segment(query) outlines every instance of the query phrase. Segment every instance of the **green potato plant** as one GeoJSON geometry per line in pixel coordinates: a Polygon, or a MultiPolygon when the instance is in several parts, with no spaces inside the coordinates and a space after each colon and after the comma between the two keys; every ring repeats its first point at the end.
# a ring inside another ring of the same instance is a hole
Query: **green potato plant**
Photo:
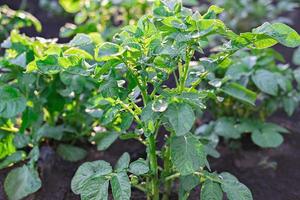
{"type": "MultiPolygon", "coordinates": [[[[95,117],[103,128],[112,123],[121,127],[117,137],[125,139],[136,139],[146,146],[147,157],[131,162],[128,154],[124,153],[113,168],[110,164],[103,160],[84,163],[80,166],[72,180],[71,187],[74,193],[80,195],[82,199],[108,199],[108,189],[110,184],[112,194],[114,199],[130,199],[132,186],[146,193],[147,199],[157,200],[162,199],[170,199],[174,181],[179,180],[180,184],[178,192],[179,199],[187,199],[191,190],[197,186],[201,185],[201,199],[223,199],[223,191],[229,200],[248,199],[253,199],[250,190],[232,175],[226,172],[219,174],[211,171],[207,159],[207,155],[212,153],[208,137],[196,134],[194,124],[197,113],[203,112],[207,105],[207,101],[213,99],[222,105],[221,92],[241,101],[254,105],[258,95],[240,83],[227,82],[222,90],[209,87],[200,87],[201,83],[206,79],[209,73],[224,66],[237,51],[244,49],[265,49],[279,43],[288,47],[296,47],[300,45],[300,35],[284,23],[265,23],[251,32],[236,34],[227,28],[223,22],[216,18],[223,10],[216,6],[211,6],[204,15],[182,6],[181,1],[155,1],[152,13],[141,17],[137,24],[124,27],[122,32],[115,35],[113,43],[107,42],[100,44],[95,51],[95,59],[98,63],[94,76],[99,79],[100,93],[88,103],[90,110],[98,111],[101,115],[95,117]],[[196,54],[204,54],[203,48],[207,46],[208,38],[212,35],[219,35],[226,41],[220,52],[211,58],[201,58],[200,62],[205,68],[195,73],[190,66],[197,60],[196,54]],[[176,86],[172,87],[164,84],[171,78],[175,78],[176,86]],[[164,139],[164,144],[161,148],[157,146],[157,142],[164,139]],[[166,131],[161,131],[163,126],[166,131]]],[[[102,146],[108,147],[112,143],[111,134],[103,133],[97,133],[101,139],[102,146]]],[[[280,128],[269,126],[272,130],[280,128]]]]}
{"type": "Polygon", "coordinates": [[[222,13],[220,17],[228,26],[234,30],[239,31],[248,31],[266,21],[278,22],[291,23],[290,19],[281,15],[292,11],[300,6],[299,1],[283,0],[271,1],[273,0],[215,0],[213,1],[208,1],[225,9],[227,12],[222,13]]]}
{"type": "Polygon", "coordinates": [[[294,70],[290,69],[288,64],[283,64],[279,62],[284,62],[283,58],[279,53],[272,49],[267,49],[259,50],[255,49],[240,52],[234,56],[223,66],[208,74],[207,80],[202,87],[210,86],[216,88],[228,95],[223,95],[223,103],[221,104],[212,101],[209,105],[210,111],[216,121],[211,121],[209,125],[205,124],[198,129],[199,134],[221,136],[227,139],[239,139],[245,133],[251,133],[252,141],[261,147],[278,147],[283,141],[283,137],[278,133],[287,133],[288,131],[284,128],[266,121],[266,119],[276,111],[282,108],[290,117],[299,105],[300,96],[299,85],[297,76],[299,69],[294,70]],[[228,85],[236,86],[234,85],[239,84],[258,95],[256,99],[256,106],[251,106],[250,102],[246,103],[240,102],[230,96],[232,91],[228,89],[228,85]],[[297,83],[297,87],[293,86],[297,83]]]}
{"type": "MultiPolygon", "coordinates": [[[[85,157],[86,151],[75,144],[90,141],[97,146],[97,150],[105,150],[117,139],[133,139],[145,144],[147,157],[131,161],[128,153],[124,153],[114,167],[105,161],[86,162],[79,167],[72,181],[71,187],[74,193],[81,195],[81,199],[107,199],[109,194],[108,189],[110,185],[114,199],[130,199],[132,186],[144,192],[148,199],[170,199],[174,181],[179,180],[178,199],[187,199],[191,190],[201,185],[201,199],[213,199],[222,200],[224,191],[229,200],[252,199],[251,191],[235,177],[227,172],[218,174],[211,171],[207,156],[216,154],[211,145],[211,138],[205,135],[198,134],[194,124],[196,117],[206,109],[212,100],[224,105],[222,98],[225,94],[254,106],[257,95],[251,89],[255,90],[256,86],[251,87],[235,80],[229,80],[223,84],[222,90],[217,87],[203,87],[210,74],[227,66],[231,59],[235,59],[234,54],[245,49],[260,54],[258,49],[266,49],[278,43],[290,47],[297,47],[300,43],[300,35],[286,25],[279,23],[266,23],[250,32],[237,34],[230,30],[216,17],[224,10],[212,5],[204,15],[183,6],[180,0],[157,1],[153,3],[152,13],[140,17],[137,23],[126,26],[114,37],[112,42],[102,42],[100,34],[77,34],[68,44],[59,44],[54,40],[48,40],[41,38],[30,38],[13,31],[8,39],[1,44],[6,53],[0,59],[0,169],[22,161],[23,165],[10,171],[3,185],[9,200],[17,200],[37,191],[42,185],[38,172],[39,146],[47,141],[56,141],[58,154],[63,158],[70,161],[77,161],[85,157]],[[218,35],[225,41],[220,52],[208,58],[203,55],[212,35],[218,35]],[[204,70],[193,69],[194,63],[199,61],[204,70]],[[176,86],[166,84],[169,79],[175,79],[176,86]],[[157,142],[165,142],[161,148],[157,142]]],[[[276,74],[281,72],[265,68],[276,74]]]]}
{"type": "Polygon", "coordinates": [[[85,102],[99,92],[99,85],[96,80],[91,77],[93,69],[91,60],[93,60],[93,51],[97,44],[97,38],[92,38],[86,35],[79,35],[67,44],[57,44],[55,40],[48,40],[41,38],[30,38],[13,31],[8,39],[1,44],[1,47],[5,49],[5,54],[0,60],[0,169],[4,168],[20,161],[24,161],[24,165],[10,171],[5,180],[4,184],[4,188],[10,200],[14,200],[21,199],[29,194],[38,190],[42,184],[37,172],[37,162],[39,158],[39,148],[41,144],[51,141],[56,141],[57,147],[57,153],[63,158],[69,161],[77,161],[84,158],[87,152],[74,144],[77,141],[87,141],[96,124],[91,113],[86,112],[85,102]]]}
{"type": "MultiPolygon", "coordinates": [[[[78,33],[91,33],[96,32],[101,33],[104,40],[111,40],[112,36],[119,31],[121,27],[135,22],[142,16],[148,12],[153,0],[88,0],[81,1],[67,0],[59,0],[60,4],[66,12],[74,14],[74,23],[68,23],[61,28],[60,35],[62,37],[69,37],[74,35],[78,33]]],[[[191,6],[193,5],[197,5],[197,0],[185,0],[184,3],[191,6]]]]}
{"type": "Polygon", "coordinates": [[[1,42],[9,36],[11,31],[14,29],[14,30],[26,27],[34,26],[35,29],[39,32],[42,30],[41,25],[39,21],[34,16],[27,12],[21,10],[17,11],[10,9],[8,6],[4,5],[0,7],[0,42],[1,42]]]}
{"type": "Polygon", "coordinates": [[[63,0],[58,1],[66,12],[75,14],[74,20],[74,24],[68,23],[61,28],[60,35],[62,37],[69,37],[77,34],[78,33],[91,33],[98,32],[102,33],[103,38],[107,40],[112,38],[112,36],[120,29],[117,27],[121,27],[128,24],[132,21],[136,21],[139,17],[146,13],[149,5],[150,5],[150,1],[146,0],[129,0],[123,1],[115,0],[105,1],[91,0],[83,1],[63,0]]]}

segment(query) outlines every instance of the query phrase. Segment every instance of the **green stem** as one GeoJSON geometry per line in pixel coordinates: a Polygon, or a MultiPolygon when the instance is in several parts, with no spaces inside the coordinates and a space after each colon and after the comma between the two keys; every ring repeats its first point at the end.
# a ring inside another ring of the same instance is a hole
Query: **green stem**
{"type": "Polygon", "coordinates": [[[158,172],[158,166],[157,162],[156,149],[155,138],[154,134],[153,134],[148,137],[148,143],[149,151],[148,155],[150,163],[150,168],[152,175],[151,179],[150,180],[150,192],[151,200],[159,200],[159,191],[158,172]]]}
{"type": "Polygon", "coordinates": [[[130,107],[130,106],[126,104],[120,100],[117,100],[117,102],[120,106],[121,104],[121,107],[125,110],[126,110],[132,114],[135,120],[138,124],[142,124],[142,122],[138,116],[136,114],[130,107]]]}
{"type": "Polygon", "coordinates": [[[177,178],[180,177],[180,173],[177,173],[173,174],[165,178],[165,181],[169,181],[177,178]]]}
{"type": "Polygon", "coordinates": [[[180,65],[182,64],[179,65],[180,81],[180,86],[179,91],[182,92],[184,90],[186,81],[187,79],[189,68],[190,63],[191,59],[191,55],[193,55],[194,51],[190,52],[188,47],[186,54],[186,58],[184,66],[180,65]]]}
{"type": "MultiPolygon", "coordinates": [[[[164,155],[164,177],[165,177],[169,176],[172,172],[171,156],[170,147],[167,145],[166,144],[164,155]]],[[[169,197],[171,193],[172,185],[172,181],[170,178],[169,180],[165,180],[164,185],[164,192],[162,200],[169,200],[169,197]]]]}
{"type": "Polygon", "coordinates": [[[129,72],[133,77],[137,84],[141,92],[142,98],[145,105],[146,105],[147,99],[147,90],[145,86],[145,84],[143,87],[139,81],[139,78],[138,77],[131,68],[123,57],[122,56],[122,60],[123,62],[126,66],[129,72]]]}
{"type": "Polygon", "coordinates": [[[146,193],[147,191],[147,189],[140,185],[134,185],[132,186],[139,190],[146,193]]]}

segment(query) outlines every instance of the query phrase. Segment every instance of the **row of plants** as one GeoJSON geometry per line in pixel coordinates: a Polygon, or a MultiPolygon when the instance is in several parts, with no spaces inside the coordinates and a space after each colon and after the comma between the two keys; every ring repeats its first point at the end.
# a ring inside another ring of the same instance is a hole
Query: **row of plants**
{"type": "MultiPolygon", "coordinates": [[[[72,181],[71,187],[74,193],[81,195],[81,199],[107,199],[110,185],[114,199],[130,199],[132,187],[145,192],[148,199],[170,199],[174,182],[179,180],[178,199],[187,199],[191,190],[201,185],[201,199],[222,199],[224,191],[230,200],[245,199],[253,199],[250,190],[235,177],[227,172],[218,174],[210,169],[207,156],[219,157],[216,148],[219,136],[229,139],[238,139],[245,133],[250,133],[254,143],[262,147],[278,147],[283,141],[282,133],[288,133],[286,129],[275,124],[265,122],[267,117],[282,107],[291,116],[299,103],[298,86],[294,87],[295,82],[299,82],[299,70],[291,70],[284,62],[282,56],[270,47],[278,43],[288,47],[296,47],[300,45],[300,35],[289,27],[281,23],[265,23],[249,32],[237,34],[232,31],[217,17],[224,10],[216,6],[211,6],[205,14],[201,14],[183,6],[180,1],[154,1],[152,10],[147,8],[149,14],[132,21],[114,36],[111,42],[104,42],[103,34],[77,34],[68,44],[58,44],[56,40],[37,38],[30,38],[15,31],[0,46],[6,50],[0,61],[0,154],[0,169],[4,168],[18,162],[23,161],[23,165],[10,171],[4,182],[5,191],[11,200],[20,199],[38,190],[42,185],[38,172],[39,146],[46,141],[53,140],[57,141],[57,153],[67,160],[76,161],[83,159],[87,152],[77,145],[89,141],[97,145],[98,150],[105,150],[118,138],[125,140],[134,139],[145,145],[147,157],[131,161],[129,154],[124,153],[114,167],[105,161],[95,161],[82,164],[77,171],[72,181]],[[194,123],[207,110],[211,112],[216,120],[198,128],[194,123]],[[222,44],[206,57],[209,45],[213,44],[217,35],[222,44]],[[157,141],[165,141],[161,150],[157,145],[157,141]],[[166,85],[169,79],[174,79],[176,84],[166,85]]],[[[294,56],[294,64],[299,64],[299,53],[294,56]]],[[[70,10],[75,5],[65,4],[70,10]]]]}

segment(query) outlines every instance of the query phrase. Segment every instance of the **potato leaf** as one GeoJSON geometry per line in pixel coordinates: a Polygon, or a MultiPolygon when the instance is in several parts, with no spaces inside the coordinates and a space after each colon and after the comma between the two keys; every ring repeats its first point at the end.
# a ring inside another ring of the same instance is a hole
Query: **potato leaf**
{"type": "Polygon", "coordinates": [[[30,167],[26,165],[23,166],[18,168],[16,168],[9,172],[9,173],[6,178],[4,183],[4,187],[5,191],[8,196],[9,200],[18,200],[22,199],[30,194],[35,192],[40,189],[41,185],[41,181],[38,175],[38,172],[30,167]]]}
{"type": "Polygon", "coordinates": [[[206,162],[206,157],[204,149],[204,145],[201,144],[201,143],[196,137],[189,133],[184,136],[174,137],[171,140],[170,146],[171,150],[171,158],[172,162],[175,167],[180,173],[183,176],[191,174],[196,171],[200,169],[200,167],[204,167],[207,161],[206,162]]]}

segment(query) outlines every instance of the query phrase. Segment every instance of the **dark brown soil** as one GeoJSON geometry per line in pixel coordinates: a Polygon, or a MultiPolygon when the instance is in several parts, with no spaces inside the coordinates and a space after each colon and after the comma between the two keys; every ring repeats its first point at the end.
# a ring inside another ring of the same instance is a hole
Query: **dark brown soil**
{"type": "MultiPolygon", "coordinates": [[[[290,120],[286,120],[286,118],[278,117],[273,117],[272,121],[284,126],[290,129],[292,133],[285,136],[285,142],[279,148],[273,149],[261,149],[247,145],[243,145],[249,147],[245,148],[242,148],[235,151],[227,148],[223,146],[218,150],[222,153],[221,158],[211,160],[211,167],[214,171],[221,172],[226,171],[235,175],[243,183],[249,187],[252,192],[254,200],[300,200],[300,128],[300,124],[298,123],[300,119],[300,112],[290,120]]],[[[197,199],[199,196],[199,189],[196,189],[192,195],[191,199],[197,199]]]]}

